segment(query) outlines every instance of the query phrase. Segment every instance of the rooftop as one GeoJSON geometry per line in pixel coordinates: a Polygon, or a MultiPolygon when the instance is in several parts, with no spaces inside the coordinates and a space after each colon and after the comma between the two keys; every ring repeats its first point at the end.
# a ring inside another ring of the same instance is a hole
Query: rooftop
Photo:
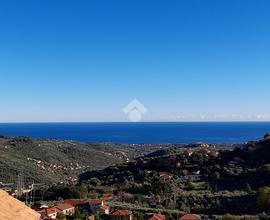
{"type": "Polygon", "coordinates": [[[59,204],[55,207],[58,209],[62,211],[68,209],[74,208],[74,206],[70,204],[66,203],[62,203],[64,204],[59,204]]]}
{"type": "Polygon", "coordinates": [[[193,214],[186,214],[182,216],[182,218],[181,216],[179,220],[201,220],[201,217],[199,215],[193,214]]]}
{"type": "Polygon", "coordinates": [[[115,215],[124,216],[130,215],[133,213],[131,211],[127,210],[116,210],[112,212],[111,215],[115,215]]]}
{"type": "Polygon", "coordinates": [[[166,220],[166,216],[161,214],[155,214],[149,218],[147,219],[150,220],[166,220]]]}

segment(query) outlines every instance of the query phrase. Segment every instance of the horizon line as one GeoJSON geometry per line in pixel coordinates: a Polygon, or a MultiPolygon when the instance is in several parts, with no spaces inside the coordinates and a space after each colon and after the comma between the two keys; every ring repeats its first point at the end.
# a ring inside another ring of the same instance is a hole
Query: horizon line
{"type": "Polygon", "coordinates": [[[128,123],[133,124],[152,123],[241,123],[239,122],[245,123],[252,122],[256,123],[257,122],[266,123],[270,123],[270,120],[185,120],[183,121],[141,121],[137,122],[125,121],[18,121],[12,122],[14,121],[6,122],[0,122],[0,124],[54,124],[59,123],[57,124],[64,123],[89,123],[128,123]]]}

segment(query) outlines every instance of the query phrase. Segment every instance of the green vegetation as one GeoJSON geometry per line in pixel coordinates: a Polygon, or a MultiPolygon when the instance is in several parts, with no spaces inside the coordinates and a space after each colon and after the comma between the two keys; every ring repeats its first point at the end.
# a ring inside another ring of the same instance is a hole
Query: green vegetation
{"type": "Polygon", "coordinates": [[[258,208],[259,208],[264,211],[270,211],[270,187],[262,187],[260,188],[259,188],[257,196],[257,204],[258,208]]]}
{"type": "MultiPolygon", "coordinates": [[[[100,145],[58,141],[23,139],[7,139],[3,138],[1,143],[2,157],[1,163],[8,163],[9,168],[18,164],[17,160],[22,160],[21,155],[42,160],[54,165],[60,163],[68,168],[82,167],[77,169],[59,170],[50,168],[42,171],[40,163],[32,160],[22,161],[20,170],[32,166],[31,172],[35,172],[36,178],[44,174],[46,178],[56,178],[59,174],[59,181],[67,174],[66,178],[77,174],[79,178],[77,182],[64,181],[60,184],[48,185],[44,192],[41,188],[36,190],[36,196],[49,202],[54,201],[61,201],[67,199],[84,199],[88,198],[95,199],[99,198],[105,193],[113,193],[113,199],[108,202],[111,208],[128,209],[133,211],[135,219],[143,220],[143,213],[149,212],[166,214],[169,219],[177,219],[181,213],[196,213],[206,216],[218,216],[218,219],[232,220],[257,219],[267,219],[270,213],[270,139],[267,138],[263,140],[242,145],[235,145],[227,150],[227,146],[215,146],[204,144],[200,146],[185,148],[165,145],[168,148],[142,155],[142,151],[135,150],[130,146],[118,145],[107,151],[103,151],[109,144],[100,145]],[[38,146],[46,146],[45,150],[52,150],[56,155],[51,152],[46,153],[42,147],[38,156],[34,150],[38,146]],[[126,163],[127,156],[133,160],[126,163]],[[106,163],[111,166],[101,169],[106,163]],[[128,154],[127,149],[132,149],[128,154]],[[10,161],[5,160],[10,157],[10,161]]],[[[74,219],[81,219],[88,214],[77,210],[74,219]]],[[[97,219],[101,217],[97,215],[97,219]]]]}
{"type": "Polygon", "coordinates": [[[65,182],[72,182],[77,179],[78,175],[86,170],[95,170],[102,169],[108,166],[125,162],[128,160],[132,160],[136,157],[159,148],[159,146],[149,146],[147,150],[145,146],[140,147],[136,147],[128,145],[124,145],[108,143],[83,143],[71,141],[46,140],[21,137],[11,138],[0,136],[0,182],[17,182],[17,175],[20,174],[24,176],[24,183],[38,183],[47,184],[65,182]]]}

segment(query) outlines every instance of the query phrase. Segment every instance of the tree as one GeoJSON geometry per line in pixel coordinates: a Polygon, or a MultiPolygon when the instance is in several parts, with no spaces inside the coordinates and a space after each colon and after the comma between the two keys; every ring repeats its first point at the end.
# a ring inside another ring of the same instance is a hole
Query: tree
{"type": "Polygon", "coordinates": [[[88,216],[89,215],[85,212],[87,211],[81,211],[77,209],[76,208],[74,216],[74,220],[83,220],[87,218],[88,216]]]}
{"type": "Polygon", "coordinates": [[[144,220],[144,216],[142,212],[134,212],[134,220],[144,220]]]}
{"type": "Polygon", "coordinates": [[[61,219],[61,220],[65,219],[66,216],[62,213],[58,213],[57,215],[57,219],[61,219]]]}
{"type": "Polygon", "coordinates": [[[259,189],[257,195],[257,207],[262,210],[265,211],[269,211],[270,209],[270,187],[262,187],[260,188],[259,189]]]}
{"type": "Polygon", "coordinates": [[[264,164],[262,167],[262,171],[266,173],[270,173],[270,164],[264,164]]]}
{"type": "Polygon", "coordinates": [[[205,156],[201,153],[196,152],[192,155],[192,159],[196,162],[197,162],[202,165],[206,160],[205,156]]]}
{"type": "Polygon", "coordinates": [[[218,171],[214,171],[212,175],[212,178],[215,180],[219,180],[220,178],[220,173],[218,171]]]}

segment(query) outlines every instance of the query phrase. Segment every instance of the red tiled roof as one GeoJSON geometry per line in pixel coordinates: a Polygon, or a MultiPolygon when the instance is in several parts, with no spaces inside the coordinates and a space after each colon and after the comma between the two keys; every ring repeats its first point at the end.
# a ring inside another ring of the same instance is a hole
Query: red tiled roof
{"type": "Polygon", "coordinates": [[[50,207],[52,208],[47,208],[46,210],[46,214],[49,215],[57,213],[57,209],[54,207],[50,207]]]}
{"type": "Polygon", "coordinates": [[[133,213],[131,211],[127,210],[116,210],[112,212],[111,215],[115,215],[116,217],[116,215],[121,216],[125,216],[130,215],[133,213]]]}
{"type": "Polygon", "coordinates": [[[155,214],[148,219],[149,220],[166,220],[166,216],[164,215],[159,214],[155,214]]]}
{"type": "Polygon", "coordinates": [[[89,204],[87,200],[78,200],[72,199],[70,200],[65,200],[64,202],[65,204],[69,204],[75,207],[77,206],[88,205],[89,204]]]}
{"type": "Polygon", "coordinates": [[[99,208],[105,210],[109,209],[109,206],[104,205],[99,208]]]}
{"type": "Polygon", "coordinates": [[[191,214],[185,214],[184,216],[180,217],[180,220],[201,220],[201,217],[199,215],[191,214]]]}
{"type": "Polygon", "coordinates": [[[110,193],[104,193],[102,196],[102,198],[107,199],[112,197],[112,194],[110,193]]]}
{"type": "Polygon", "coordinates": [[[73,208],[76,208],[74,206],[68,203],[62,203],[64,204],[59,204],[55,207],[58,209],[62,211],[65,210],[73,208]]]}
{"type": "Polygon", "coordinates": [[[88,200],[88,203],[92,205],[99,204],[103,203],[102,202],[102,200],[88,200]]]}
{"type": "Polygon", "coordinates": [[[170,175],[170,173],[166,172],[159,172],[159,175],[162,176],[166,175],[170,175]]]}

